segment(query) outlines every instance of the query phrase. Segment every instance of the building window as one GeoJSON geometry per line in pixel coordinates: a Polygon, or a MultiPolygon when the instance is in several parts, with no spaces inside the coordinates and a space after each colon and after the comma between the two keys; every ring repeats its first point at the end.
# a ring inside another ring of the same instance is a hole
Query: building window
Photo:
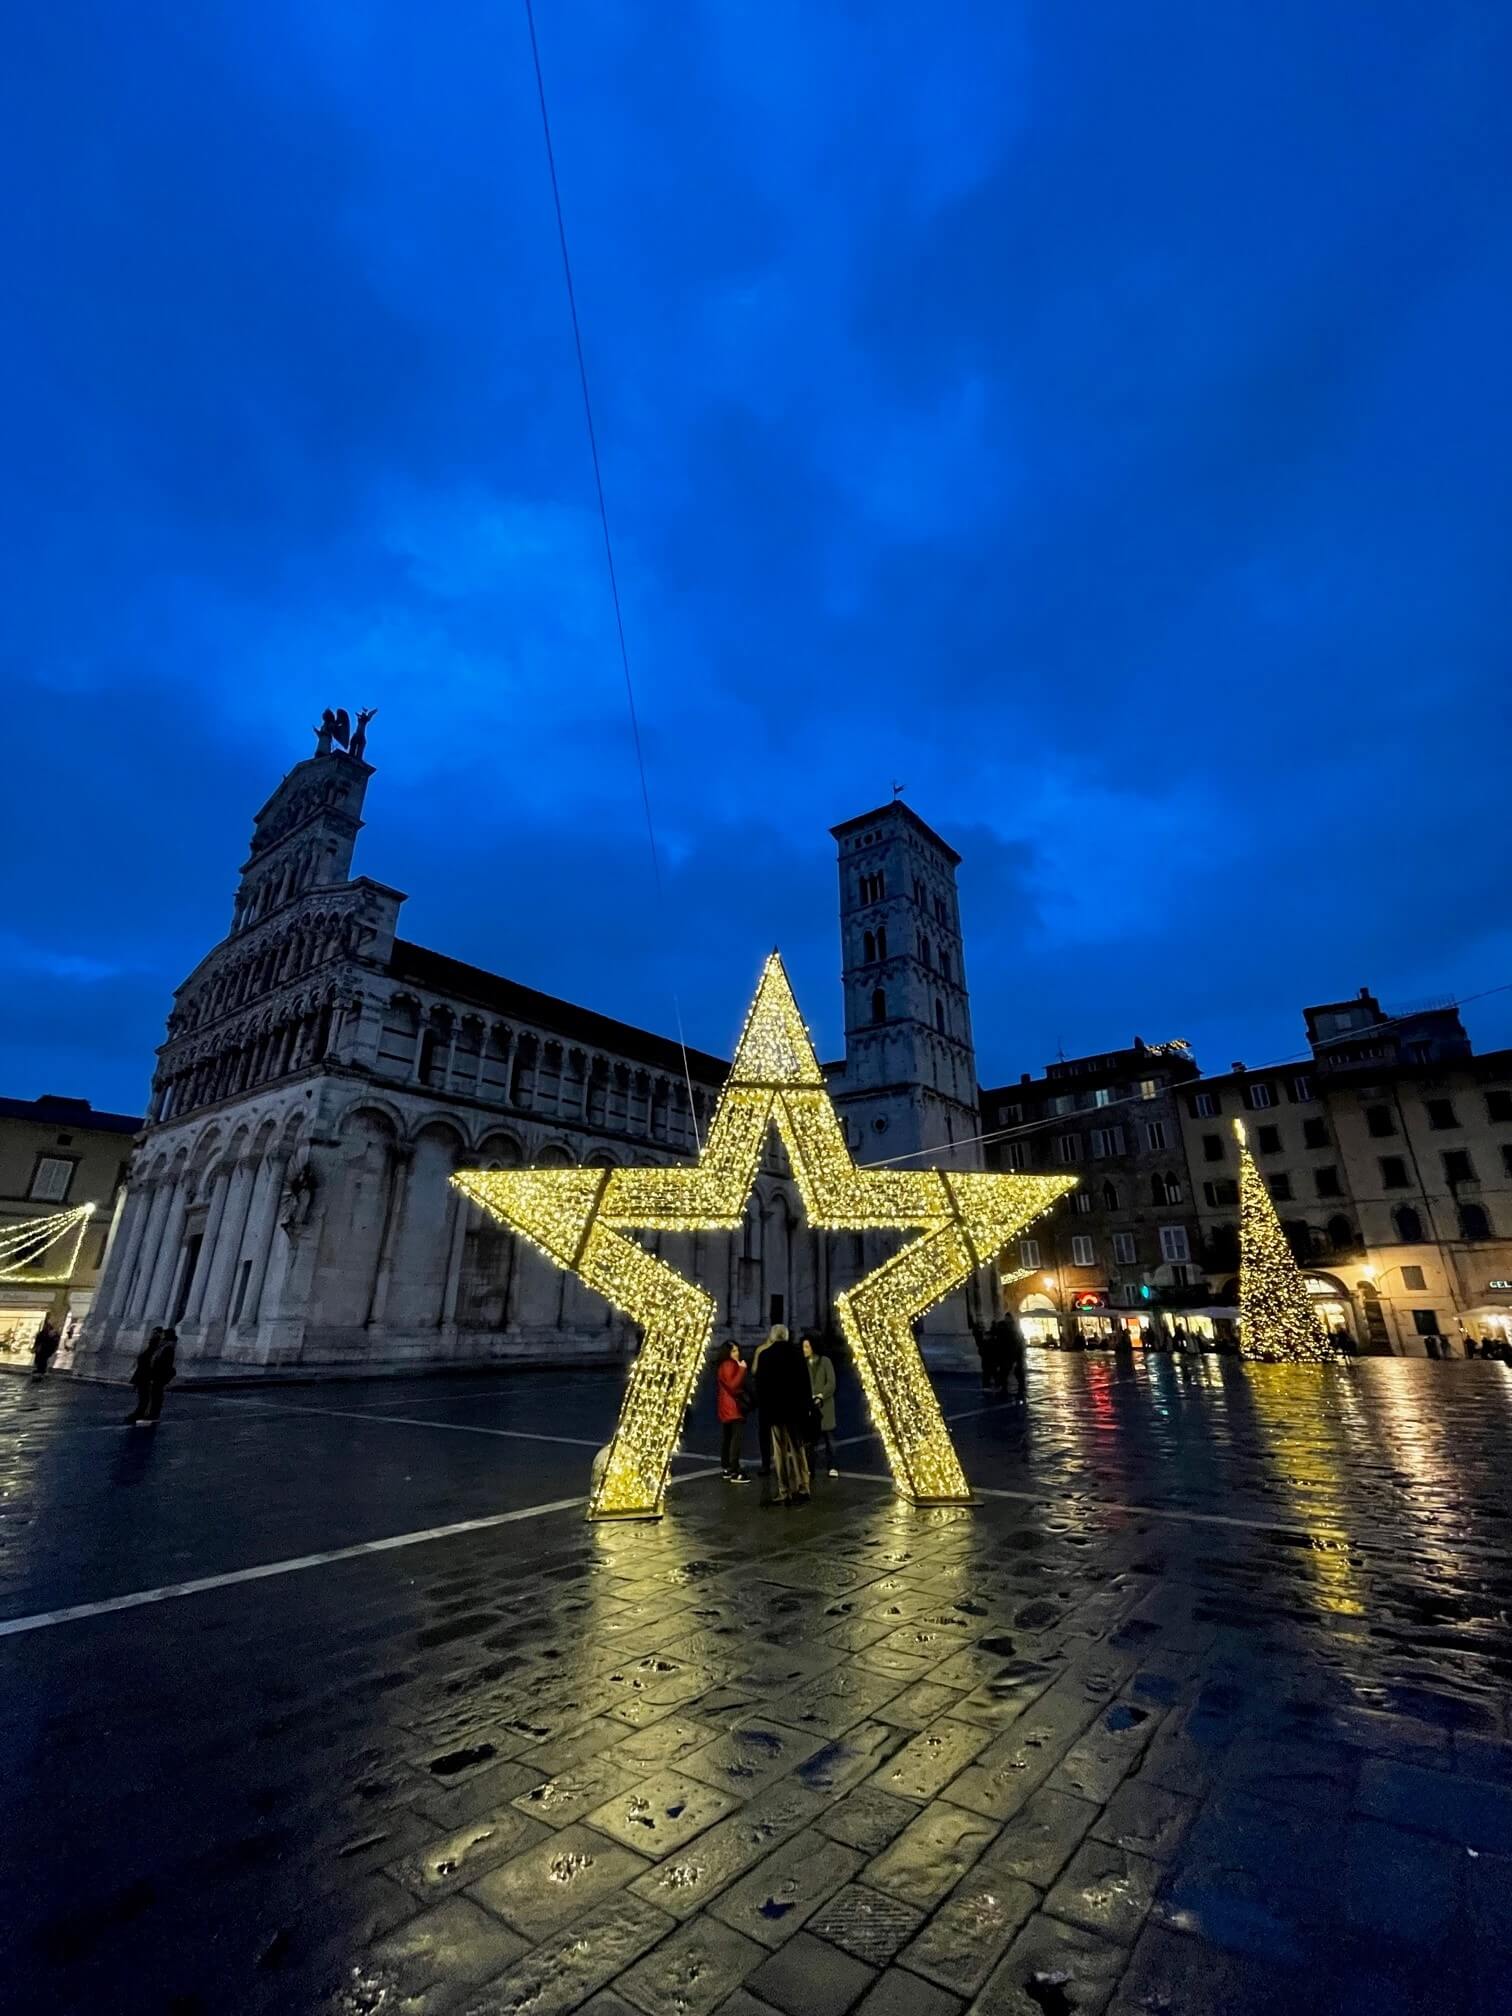
{"type": "Polygon", "coordinates": [[[941,997],[935,997],[934,1012],[937,1032],[943,1035],[946,1031],[945,1010],[941,997]]]}
{"type": "Polygon", "coordinates": [[[1303,1135],[1304,1148],[1316,1150],[1329,1148],[1330,1143],[1327,1122],[1321,1116],[1304,1120],[1303,1135]]]}
{"type": "Polygon", "coordinates": [[[1409,1179],[1405,1158],[1394,1156],[1381,1157],[1379,1163],[1382,1185],[1386,1188],[1409,1188],[1409,1179]]]}
{"type": "Polygon", "coordinates": [[[1259,1153],[1272,1154],[1281,1152],[1280,1129],[1274,1125],[1262,1125],[1257,1130],[1257,1149],[1259,1153]]]}
{"type": "Polygon", "coordinates": [[[1163,1226],[1158,1229],[1162,1258],[1166,1263],[1185,1263],[1190,1257],[1187,1229],[1182,1226],[1163,1226]]]}
{"type": "Polygon", "coordinates": [[[927,935],[920,934],[919,943],[920,958],[926,968],[931,967],[932,961],[930,940],[927,935]]]}
{"type": "Polygon", "coordinates": [[[1394,1116],[1390,1106],[1378,1104],[1364,1108],[1368,1132],[1374,1138],[1384,1138],[1392,1136],[1397,1132],[1394,1116]]]}
{"type": "Polygon", "coordinates": [[[1022,1171],[1027,1165],[1026,1144],[1021,1141],[1014,1141],[1003,1144],[1001,1165],[1008,1169],[1022,1171]]]}
{"type": "Polygon", "coordinates": [[[1119,1193],[1115,1183],[1108,1181],[1102,1185],[1102,1201],[1104,1209],[1108,1211],[1116,1211],[1119,1207],[1119,1193]]]}
{"type": "Polygon", "coordinates": [[[1250,1083],[1244,1087],[1244,1098],[1246,1106],[1252,1110],[1265,1110],[1270,1108],[1273,1103],[1270,1086],[1263,1083],[1250,1083]]]}
{"type": "Polygon", "coordinates": [[[1278,1173],[1266,1178],[1270,1195],[1274,1201],[1291,1201],[1293,1196],[1291,1179],[1289,1175],[1278,1173]]]}
{"type": "Polygon", "coordinates": [[[877,931],[876,938],[877,957],[879,961],[884,961],[888,958],[887,935],[885,926],[880,926],[877,931]]]}
{"type": "Polygon", "coordinates": [[[1124,1140],[1122,1127],[1113,1127],[1091,1130],[1091,1153],[1096,1157],[1120,1155],[1124,1152],[1124,1140]]]}
{"type": "Polygon", "coordinates": [[[1440,1334],[1436,1312],[1432,1310],[1413,1309],[1412,1313],[1415,1329],[1418,1335],[1431,1336],[1440,1334]]]}
{"type": "Polygon", "coordinates": [[[1462,1183],[1476,1181],[1475,1174],[1469,1153],[1465,1150],[1442,1151],[1443,1172],[1446,1182],[1452,1187],[1462,1183]]]}
{"type": "Polygon", "coordinates": [[[1072,1195],[1071,1201],[1074,1211],[1080,1215],[1090,1215],[1094,1207],[1092,1193],[1084,1188],[1079,1188],[1072,1195]]]}
{"type": "Polygon", "coordinates": [[[1191,1112],[1195,1118],[1210,1118],[1217,1117],[1220,1111],[1220,1105],[1216,1096],[1208,1091],[1194,1093],[1191,1102],[1191,1112]]]}
{"type": "Polygon", "coordinates": [[[1492,1123],[1512,1124],[1512,1090],[1504,1089],[1496,1089],[1488,1092],[1486,1096],[1488,1118],[1492,1123]]]}
{"type": "Polygon", "coordinates": [[[1429,1126],[1434,1129],[1452,1129],[1458,1126],[1457,1120],[1452,1102],[1447,1099],[1428,1099],[1426,1104],[1429,1126]]]}
{"type": "Polygon", "coordinates": [[[1071,1240],[1073,1265],[1080,1267],[1090,1267],[1095,1264],[1094,1242],[1091,1237],[1083,1235],[1074,1235],[1071,1240]]]}
{"type": "Polygon", "coordinates": [[[1058,1095],[1050,1100],[1048,1109],[1052,1114],[1062,1115],[1076,1111],[1076,1101],[1073,1095],[1058,1095]]]}
{"type": "Polygon", "coordinates": [[[1311,1078],[1305,1073],[1294,1077],[1291,1081],[1291,1091],[1293,1099],[1298,1103],[1310,1103],[1314,1096],[1311,1078]]]}
{"type": "Polygon", "coordinates": [[[948,920],[946,903],[944,897],[936,896],[934,903],[934,910],[937,923],[946,924],[948,920]]]}
{"type": "Polygon", "coordinates": [[[915,902],[922,911],[926,906],[926,892],[924,883],[919,878],[915,878],[913,886],[915,902]]]}
{"type": "Polygon", "coordinates": [[[1056,1138],[1056,1159],[1063,1164],[1075,1163],[1081,1159],[1081,1138],[1077,1135],[1061,1135],[1056,1138]]]}
{"type": "Polygon", "coordinates": [[[950,956],[947,951],[941,950],[939,954],[939,969],[942,977],[949,983],[952,979],[952,972],[950,956]]]}
{"type": "Polygon", "coordinates": [[[77,1164],[71,1157],[38,1156],[28,1192],[29,1199],[61,1204],[67,1199],[77,1164]]]}
{"type": "Polygon", "coordinates": [[[1115,1260],[1118,1264],[1127,1266],[1137,1264],[1137,1244],[1135,1235],[1129,1232],[1118,1232],[1113,1235],[1112,1245],[1115,1260]]]}
{"type": "Polygon", "coordinates": [[[1335,1166],[1326,1166],[1315,1170],[1316,1191],[1319,1198],[1330,1198],[1342,1196],[1343,1192],[1339,1169],[1335,1166]]]}
{"type": "Polygon", "coordinates": [[[885,990],[879,988],[873,991],[871,1008],[872,1020],[873,1024],[886,1022],[887,1016],[887,1008],[885,990]]]}
{"type": "Polygon", "coordinates": [[[1152,1180],[1152,1201],[1157,1205],[1174,1205],[1182,1202],[1184,1192],[1181,1180],[1172,1172],[1157,1174],[1152,1180]]]}
{"type": "Polygon", "coordinates": [[[1018,1104],[1004,1104],[998,1108],[996,1117],[1000,1125],[1015,1125],[1022,1122],[1023,1114],[1023,1107],[1018,1104]]]}
{"type": "Polygon", "coordinates": [[[1394,1209],[1392,1216],[1398,1239],[1403,1243],[1419,1243],[1422,1238],[1422,1228],[1420,1216],[1414,1208],[1407,1206],[1399,1206],[1394,1209]]]}
{"type": "Polygon", "coordinates": [[[1460,1231],[1465,1240],[1485,1240],[1493,1236],[1486,1210],[1479,1203],[1464,1203],[1459,1208],[1460,1231]]]}
{"type": "Polygon", "coordinates": [[[1424,1270],[1420,1265],[1404,1265],[1400,1269],[1404,1290],[1415,1292],[1422,1292],[1426,1286],[1424,1270]]]}
{"type": "Polygon", "coordinates": [[[1040,1266],[1040,1248],[1038,1240],[1025,1238],[1019,1242],[1020,1265],[1028,1269],[1034,1269],[1040,1266]]]}
{"type": "Polygon", "coordinates": [[[1146,1122],[1144,1131],[1147,1149],[1157,1152],[1165,1150],[1167,1146],[1166,1130],[1163,1121],[1146,1122]]]}
{"type": "Polygon", "coordinates": [[[1156,1080],[1148,1079],[1143,1079],[1139,1081],[1138,1088],[1140,1098],[1146,1100],[1152,1100],[1157,1097],[1160,1088],[1156,1080]]]}
{"type": "Polygon", "coordinates": [[[1219,1179],[1204,1183],[1204,1197],[1209,1206],[1215,1208],[1234,1205],[1238,1200],[1238,1186],[1234,1179],[1219,1179]]]}
{"type": "Polygon", "coordinates": [[[1204,1159],[1209,1162],[1222,1162],[1224,1154],[1224,1144],[1221,1136],[1214,1134],[1206,1134],[1202,1137],[1203,1153],[1204,1159]]]}
{"type": "Polygon", "coordinates": [[[863,959],[865,963],[874,963],[876,959],[876,943],[875,934],[869,930],[863,934],[863,959]]]}

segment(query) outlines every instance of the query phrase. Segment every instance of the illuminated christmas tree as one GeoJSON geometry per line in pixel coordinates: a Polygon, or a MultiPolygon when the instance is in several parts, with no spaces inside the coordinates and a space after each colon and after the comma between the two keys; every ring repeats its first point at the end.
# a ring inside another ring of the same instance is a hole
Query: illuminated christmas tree
{"type": "Polygon", "coordinates": [[[1241,1353],[1244,1358],[1274,1362],[1334,1362],[1340,1355],[1323,1330],[1302,1277],[1283,1232],[1271,1198],[1247,1144],[1243,1122],[1234,1121],[1240,1156],[1239,1184],[1241,1259],[1239,1296],[1241,1353]]]}

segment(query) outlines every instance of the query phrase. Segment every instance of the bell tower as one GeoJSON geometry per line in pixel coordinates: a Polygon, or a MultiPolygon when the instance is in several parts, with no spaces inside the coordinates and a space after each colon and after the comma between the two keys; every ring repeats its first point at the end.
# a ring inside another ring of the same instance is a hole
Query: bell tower
{"type": "Polygon", "coordinates": [[[978,1092],[956,883],[960,856],[900,799],[831,829],[838,849],[846,1043],[844,1070],[834,1078],[834,1093],[859,1161],[883,1161],[925,1150],[948,1169],[982,1168],[978,1092]]]}
{"type": "Polygon", "coordinates": [[[293,767],[255,817],[249,854],[240,871],[230,932],[238,935],[286,901],[313,888],[344,884],[349,880],[356,838],[363,824],[362,811],[372,766],[349,752],[326,748],[293,767]]]}

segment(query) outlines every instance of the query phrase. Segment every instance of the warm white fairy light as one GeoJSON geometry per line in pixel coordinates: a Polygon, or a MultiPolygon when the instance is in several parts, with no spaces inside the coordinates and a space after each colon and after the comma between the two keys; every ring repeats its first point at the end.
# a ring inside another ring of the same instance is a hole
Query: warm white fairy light
{"type": "Polygon", "coordinates": [[[72,1278],[86,1226],[96,1207],[92,1202],[61,1212],[0,1227],[0,1281],[21,1282],[39,1286],[64,1284],[72,1278]],[[35,1272],[38,1263],[51,1252],[51,1272],[35,1272]]]}
{"type": "Polygon", "coordinates": [[[837,1299],[837,1310],[899,1490],[916,1502],[964,1502],[969,1490],[912,1333],[912,1321],[998,1255],[1017,1234],[1076,1184],[1073,1177],[866,1169],[855,1164],[779,957],[768,959],[699,1161],[687,1167],[459,1172],[453,1181],[468,1195],[635,1320],[644,1333],[607,1463],[589,1503],[592,1518],[657,1516],[670,1462],[713,1325],[715,1300],[623,1234],[627,1231],[688,1232],[738,1229],[754,1183],[768,1126],[779,1129],[808,1218],[824,1230],[914,1230],[925,1234],[837,1299]]]}
{"type": "Polygon", "coordinates": [[[1240,1156],[1240,1221],[1241,1255],[1239,1298],[1240,1355],[1248,1359],[1290,1362],[1333,1362],[1342,1355],[1325,1333],[1279,1221],[1273,1201],[1249,1149],[1243,1123],[1236,1119],[1234,1125],[1240,1156]]]}

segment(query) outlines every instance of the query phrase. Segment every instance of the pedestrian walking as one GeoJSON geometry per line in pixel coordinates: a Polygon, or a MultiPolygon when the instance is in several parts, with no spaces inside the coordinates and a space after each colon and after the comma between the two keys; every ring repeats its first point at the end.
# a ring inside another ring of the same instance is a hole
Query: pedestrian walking
{"type": "Polygon", "coordinates": [[[806,1445],[812,1398],[805,1359],[784,1325],[774,1325],[754,1362],[758,1406],[763,1429],[770,1435],[770,1503],[790,1504],[807,1500],[811,1484],[806,1445]]]}
{"type": "Polygon", "coordinates": [[[132,1425],[156,1426],[167,1387],[176,1375],[176,1332],[170,1327],[153,1330],[135,1362],[131,1382],[137,1393],[136,1407],[126,1419],[132,1425]]]}
{"type": "Polygon", "coordinates": [[[727,1481],[739,1484],[748,1482],[741,1469],[741,1450],[744,1420],[748,1405],[748,1370],[741,1356],[739,1345],[733,1338],[726,1345],[716,1369],[717,1392],[716,1401],[717,1417],[721,1426],[721,1458],[723,1475],[727,1481]]]}
{"type": "Polygon", "coordinates": [[[33,1365],[33,1378],[39,1380],[45,1377],[61,1342],[60,1333],[49,1312],[44,1317],[33,1341],[32,1353],[33,1365]]]}
{"type": "Polygon", "coordinates": [[[836,1421],[835,1409],[836,1375],[833,1359],[817,1350],[810,1338],[804,1337],[801,1346],[809,1376],[812,1410],[808,1446],[808,1459],[812,1470],[817,1470],[816,1453],[819,1443],[823,1443],[829,1477],[838,1477],[832,1437],[836,1421]]]}
{"type": "Polygon", "coordinates": [[[1006,1397],[1011,1377],[1015,1385],[1017,1401],[1022,1402],[1026,1399],[1026,1374],[1024,1345],[1018,1326],[1010,1316],[1004,1314],[996,1318],[989,1333],[989,1348],[995,1391],[1006,1397]]]}

